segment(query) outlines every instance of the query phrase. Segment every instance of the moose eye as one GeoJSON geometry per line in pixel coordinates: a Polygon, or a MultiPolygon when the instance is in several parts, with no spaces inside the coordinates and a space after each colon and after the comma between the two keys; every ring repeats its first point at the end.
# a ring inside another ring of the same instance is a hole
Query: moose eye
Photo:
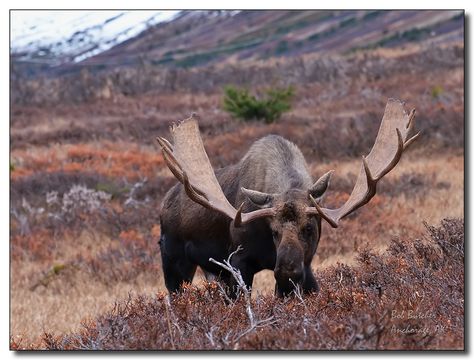
{"type": "Polygon", "coordinates": [[[310,237],[312,235],[313,231],[313,226],[310,224],[308,224],[303,227],[302,232],[305,237],[310,237]]]}
{"type": "Polygon", "coordinates": [[[272,230],[272,235],[274,239],[277,239],[278,237],[278,232],[276,230],[272,230]]]}

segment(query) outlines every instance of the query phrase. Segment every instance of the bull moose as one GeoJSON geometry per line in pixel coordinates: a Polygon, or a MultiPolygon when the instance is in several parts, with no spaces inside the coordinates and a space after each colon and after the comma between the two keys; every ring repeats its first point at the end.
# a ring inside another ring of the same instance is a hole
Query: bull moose
{"type": "Polygon", "coordinates": [[[375,142],[369,154],[362,158],[359,174],[352,192],[348,199],[340,208],[330,209],[322,207],[321,200],[328,187],[332,170],[313,182],[305,159],[296,145],[280,136],[268,135],[256,141],[238,163],[214,171],[206,154],[198,126],[198,117],[194,115],[171,128],[173,145],[161,136],[157,138],[162,150],[165,162],[179,182],[166,193],[161,210],[161,230],[160,245],[165,283],[169,292],[176,292],[184,282],[191,282],[198,265],[208,275],[218,276],[228,287],[230,294],[235,296],[236,285],[232,275],[208,259],[212,258],[221,261],[226,258],[240,246],[242,250],[231,257],[231,265],[239,270],[246,286],[250,288],[255,274],[264,269],[273,270],[276,281],[275,293],[280,297],[292,292],[297,285],[306,293],[319,291],[318,283],[311,269],[311,262],[316,252],[321,234],[321,220],[326,220],[333,228],[337,228],[340,220],[367,203],[375,195],[377,182],[397,165],[403,152],[420,134],[408,137],[413,127],[415,110],[407,114],[401,101],[389,98],[375,142]]]}

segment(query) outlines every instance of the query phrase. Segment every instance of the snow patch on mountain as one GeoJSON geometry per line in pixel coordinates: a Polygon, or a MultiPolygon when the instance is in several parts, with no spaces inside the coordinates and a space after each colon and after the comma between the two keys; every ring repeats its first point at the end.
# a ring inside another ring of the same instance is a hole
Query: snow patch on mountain
{"type": "Polygon", "coordinates": [[[176,17],[180,11],[169,10],[155,11],[48,11],[41,10],[37,11],[19,11],[11,11],[11,52],[21,59],[58,65],[67,62],[79,62],[106,50],[124,41],[137,35],[148,28],[162,22],[170,21],[176,17]]]}

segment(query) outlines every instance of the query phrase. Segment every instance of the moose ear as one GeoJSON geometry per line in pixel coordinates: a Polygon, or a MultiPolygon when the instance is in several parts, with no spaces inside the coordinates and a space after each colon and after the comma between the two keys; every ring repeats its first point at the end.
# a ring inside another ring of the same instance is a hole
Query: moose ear
{"type": "Polygon", "coordinates": [[[271,206],[272,204],[273,199],[273,195],[253,190],[250,190],[243,187],[241,187],[241,190],[252,203],[257,206],[261,208],[266,208],[271,206]]]}
{"type": "Polygon", "coordinates": [[[333,171],[334,170],[330,170],[330,171],[321,176],[313,185],[308,191],[308,192],[313,198],[317,199],[321,199],[328,187],[331,175],[333,171]]]}

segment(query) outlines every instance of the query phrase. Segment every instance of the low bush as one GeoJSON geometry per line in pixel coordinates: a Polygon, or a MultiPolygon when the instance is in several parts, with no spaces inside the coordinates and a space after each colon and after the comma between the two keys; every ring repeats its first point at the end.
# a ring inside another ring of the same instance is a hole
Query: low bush
{"type": "Polygon", "coordinates": [[[294,95],[294,90],[291,86],[287,88],[277,88],[267,90],[264,97],[260,99],[253,95],[246,89],[228,86],[224,88],[225,95],[223,105],[224,109],[232,115],[245,121],[264,119],[266,123],[271,123],[280,118],[283,113],[291,110],[291,101],[294,95]]]}
{"type": "MultiPolygon", "coordinates": [[[[61,336],[45,333],[41,343],[25,346],[20,339],[11,340],[11,349],[104,350],[160,349],[200,350],[221,349],[247,350],[276,349],[348,350],[387,349],[419,350],[424,349],[464,349],[464,225],[462,219],[444,219],[439,227],[427,226],[428,232],[424,239],[393,239],[387,251],[380,255],[368,249],[359,251],[358,266],[336,265],[316,274],[322,286],[319,294],[304,296],[298,293],[291,297],[280,299],[270,296],[257,296],[249,305],[243,296],[230,303],[222,293],[217,282],[207,283],[204,287],[186,286],[181,293],[169,297],[162,293],[151,296],[140,296],[116,303],[113,309],[94,320],[84,321],[82,331],[61,336]]],[[[124,238],[131,235],[127,233],[120,236],[124,238]]]]}

